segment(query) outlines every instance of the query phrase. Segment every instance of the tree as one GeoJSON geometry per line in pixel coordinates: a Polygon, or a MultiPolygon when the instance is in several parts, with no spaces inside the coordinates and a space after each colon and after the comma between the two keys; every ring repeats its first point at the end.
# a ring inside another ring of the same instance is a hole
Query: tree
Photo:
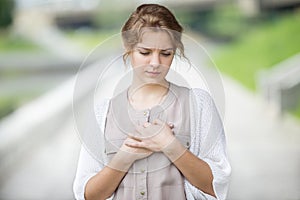
{"type": "Polygon", "coordinates": [[[14,9],[15,5],[15,1],[13,0],[0,0],[0,28],[6,28],[12,24],[13,20],[14,9]]]}

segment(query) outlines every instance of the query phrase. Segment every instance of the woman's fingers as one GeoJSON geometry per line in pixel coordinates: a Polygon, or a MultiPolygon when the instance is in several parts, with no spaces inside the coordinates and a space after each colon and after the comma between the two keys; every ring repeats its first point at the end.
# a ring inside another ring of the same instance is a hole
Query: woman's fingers
{"type": "MultiPolygon", "coordinates": [[[[153,124],[162,125],[166,124],[165,123],[165,122],[159,119],[155,119],[153,122],[153,124]]],[[[172,122],[168,122],[167,124],[171,129],[174,128],[174,124],[172,122]]]]}
{"type": "Polygon", "coordinates": [[[144,142],[142,141],[140,141],[132,139],[133,140],[128,140],[125,142],[125,146],[126,145],[130,147],[141,148],[146,148],[144,142]]]}
{"type": "Polygon", "coordinates": [[[143,125],[144,128],[146,128],[150,126],[152,124],[148,122],[145,122],[143,125]]]}
{"type": "Polygon", "coordinates": [[[153,122],[153,124],[158,125],[163,125],[164,123],[162,120],[158,119],[154,119],[153,122]]]}
{"type": "Polygon", "coordinates": [[[137,141],[141,142],[142,140],[143,139],[137,136],[129,135],[128,134],[128,139],[129,137],[128,141],[137,141]]]}
{"type": "Polygon", "coordinates": [[[137,147],[137,141],[135,140],[128,140],[124,143],[128,146],[133,147],[137,147]]]}

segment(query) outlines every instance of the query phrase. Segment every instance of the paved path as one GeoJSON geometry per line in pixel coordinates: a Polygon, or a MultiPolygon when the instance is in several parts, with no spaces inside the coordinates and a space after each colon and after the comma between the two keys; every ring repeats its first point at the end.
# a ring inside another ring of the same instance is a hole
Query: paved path
{"type": "Polygon", "coordinates": [[[228,147],[232,168],[232,180],[228,199],[237,200],[251,200],[256,199],[269,200],[300,199],[300,120],[297,121],[289,116],[279,117],[274,113],[274,109],[270,107],[258,96],[246,90],[235,82],[225,77],[224,81],[226,98],[226,109],[225,124],[228,142],[228,147]]]}
{"type": "MultiPolygon", "coordinates": [[[[35,145],[24,155],[24,159],[20,161],[16,161],[17,168],[12,169],[13,173],[8,173],[6,177],[2,176],[4,180],[1,180],[0,197],[1,200],[18,200],[22,199],[35,200],[64,200],[73,199],[72,188],[72,181],[73,181],[77,163],[79,148],[80,144],[78,140],[72,119],[65,119],[65,125],[51,135],[44,138],[44,141],[40,142],[35,145]]],[[[43,134],[43,130],[41,130],[41,134],[43,134]]]]}

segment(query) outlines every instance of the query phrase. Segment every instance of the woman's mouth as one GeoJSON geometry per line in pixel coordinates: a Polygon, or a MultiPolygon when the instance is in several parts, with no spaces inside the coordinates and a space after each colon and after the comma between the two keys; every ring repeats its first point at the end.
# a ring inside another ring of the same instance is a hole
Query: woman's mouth
{"type": "Polygon", "coordinates": [[[162,72],[158,72],[146,71],[146,75],[147,74],[151,76],[157,76],[162,72]]]}

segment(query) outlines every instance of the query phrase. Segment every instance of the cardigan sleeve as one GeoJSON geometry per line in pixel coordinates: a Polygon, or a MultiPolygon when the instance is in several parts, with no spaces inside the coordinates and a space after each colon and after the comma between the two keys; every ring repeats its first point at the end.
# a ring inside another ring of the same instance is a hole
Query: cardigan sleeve
{"type": "Polygon", "coordinates": [[[103,135],[105,125],[106,115],[108,109],[109,101],[105,100],[100,104],[95,106],[95,114],[97,125],[99,125],[102,133],[91,133],[92,129],[87,131],[86,135],[82,136],[82,143],[78,163],[77,169],[75,177],[73,184],[73,192],[76,200],[85,200],[84,194],[86,185],[90,178],[91,178],[104,168],[104,162],[105,164],[104,156],[101,155],[101,152],[96,152],[95,148],[93,148],[93,143],[89,142],[89,140],[84,140],[84,138],[88,133],[88,136],[95,134],[98,134],[97,138],[102,137],[103,135]]]}
{"type": "Polygon", "coordinates": [[[76,200],[84,200],[84,193],[86,185],[90,178],[94,177],[103,167],[103,163],[99,162],[94,158],[91,155],[86,149],[86,148],[82,146],[81,149],[78,164],[77,170],[75,178],[73,185],[73,189],[74,195],[76,200]]]}
{"type": "Polygon", "coordinates": [[[185,188],[188,200],[199,199],[214,199],[222,200],[226,198],[231,170],[226,151],[226,140],[223,125],[214,102],[208,93],[200,89],[193,89],[191,92],[191,105],[193,109],[191,109],[191,145],[189,150],[198,157],[206,162],[211,168],[213,176],[213,187],[216,198],[196,188],[185,179],[185,188]]]}

